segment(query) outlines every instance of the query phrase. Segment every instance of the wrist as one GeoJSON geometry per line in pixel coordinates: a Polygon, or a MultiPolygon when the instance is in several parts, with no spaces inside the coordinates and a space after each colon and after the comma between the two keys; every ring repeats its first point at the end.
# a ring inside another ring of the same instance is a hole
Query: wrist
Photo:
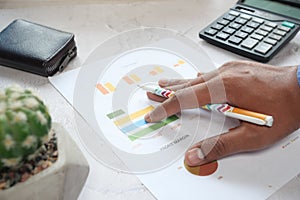
{"type": "Polygon", "coordinates": [[[297,68],[297,77],[299,88],[300,86],[300,64],[297,68]]]}
{"type": "Polygon", "coordinates": [[[300,66],[292,67],[293,70],[292,71],[293,75],[289,76],[291,77],[293,76],[294,77],[290,79],[291,82],[290,86],[290,90],[293,94],[291,101],[289,103],[294,106],[292,106],[294,109],[295,113],[294,117],[297,121],[298,119],[298,128],[300,128],[300,107],[298,106],[300,101],[300,66]],[[296,81],[295,78],[295,73],[296,75],[296,81]]]}

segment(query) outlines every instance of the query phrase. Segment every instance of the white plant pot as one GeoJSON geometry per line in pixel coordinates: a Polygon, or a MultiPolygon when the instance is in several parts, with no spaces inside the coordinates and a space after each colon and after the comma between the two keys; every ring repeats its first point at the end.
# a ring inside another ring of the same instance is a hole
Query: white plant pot
{"type": "Polygon", "coordinates": [[[89,171],[89,167],[87,162],[77,145],[63,127],[55,123],[53,125],[57,137],[58,151],[58,159],[53,165],[31,177],[26,181],[18,184],[6,190],[0,191],[0,199],[3,200],[76,200],[78,197],[86,181],[89,171]]]}

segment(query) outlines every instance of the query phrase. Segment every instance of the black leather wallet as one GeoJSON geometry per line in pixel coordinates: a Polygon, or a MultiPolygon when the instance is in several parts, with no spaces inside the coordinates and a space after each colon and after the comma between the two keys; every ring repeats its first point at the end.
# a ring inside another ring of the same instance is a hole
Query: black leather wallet
{"type": "Polygon", "coordinates": [[[2,65],[14,68],[44,76],[53,76],[55,73],[64,69],[70,60],[76,56],[77,50],[74,38],[74,34],[58,30],[38,24],[21,19],[17,19],[10,24],[0,33],[0,65],[2,65]]]}

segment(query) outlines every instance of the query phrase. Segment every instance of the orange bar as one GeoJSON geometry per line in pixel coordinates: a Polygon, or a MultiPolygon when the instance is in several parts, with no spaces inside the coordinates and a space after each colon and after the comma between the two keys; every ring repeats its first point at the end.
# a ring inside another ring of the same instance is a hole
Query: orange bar
{"type": "Polygon", "coordinates": [[[101,84],[97,84],[96,87],[103,95],[105,95],[109,93],[101,84]]]}
{"type": "Polygon", "coordinates": [[[134,83],[128,76],[124,76],[126,77],[123,77],[123,80],[130,85],[134,83]]]}
{"type": "Polygon", "coordinates": [[[149,74],[153,76],[157,74],[157,72],[155,71],[150,71],[149,74]]]}
{"type": "Polygon", "coordinates": [[[266,119],[267,115],[265,115],[263,114],[250,111],[238,108],[235,108],[231,111],[234,113],[240,114],[253,117],[264,120],[266,119]]]}

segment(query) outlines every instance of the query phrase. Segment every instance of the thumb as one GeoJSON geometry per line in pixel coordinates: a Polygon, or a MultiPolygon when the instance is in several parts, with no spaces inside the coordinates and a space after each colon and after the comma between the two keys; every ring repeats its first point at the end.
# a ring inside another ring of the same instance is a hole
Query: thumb
{"type": "Polygon", "coordinates": [[[257,138],[258,137],[254,136],[259,134],[256,129],[259,128],[254,125],[250,125],[245,123],[236,128],[232,129],[228,132],[223,134],[206,139],[194,145],[186,152],[185,157],[185,162],[190,166],[196,166],[208,163],[233,154],[240,152],[248,151],[253,150],[260,148],[257,144],[257,138]]]}

